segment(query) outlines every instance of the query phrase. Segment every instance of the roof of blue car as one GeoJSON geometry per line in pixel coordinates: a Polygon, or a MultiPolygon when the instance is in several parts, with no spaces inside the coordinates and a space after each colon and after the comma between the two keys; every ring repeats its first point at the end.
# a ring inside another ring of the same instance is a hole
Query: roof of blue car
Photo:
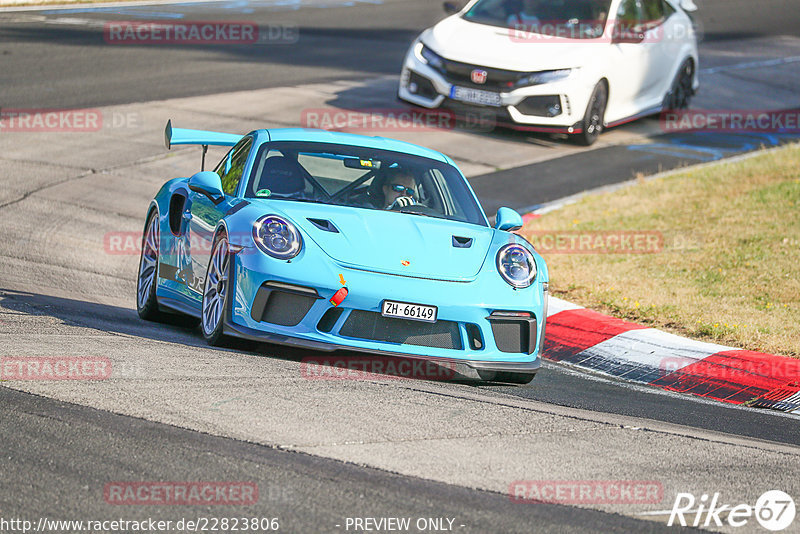
{"type": "Polygon", "coordinates": [[[326,143],[365,147],[405,153],[433,159],[444,162],[451,163],[450,159],[440,152],[407,142],[376,136],[371,136],[307,128],[275,128],[277,129],[261,130],[268,134],[271,141],[302,141],[326,143]]]}

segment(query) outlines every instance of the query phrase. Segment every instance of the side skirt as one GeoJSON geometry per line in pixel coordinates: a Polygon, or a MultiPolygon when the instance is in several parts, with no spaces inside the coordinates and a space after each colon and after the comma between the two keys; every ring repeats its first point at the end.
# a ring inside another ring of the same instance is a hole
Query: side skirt
{"type": "Polygon", "coordinates": [[[200,310],[196,309],[189,305],[177,299],[171,297],[157,296],[157,300],[160,309],[167,312],[184,314],[201,320],[201,314],[200,310]]]}

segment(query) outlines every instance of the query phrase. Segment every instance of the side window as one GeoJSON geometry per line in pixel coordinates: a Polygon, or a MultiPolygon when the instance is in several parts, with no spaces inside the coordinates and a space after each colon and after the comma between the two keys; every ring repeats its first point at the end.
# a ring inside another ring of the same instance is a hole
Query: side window
{"type": "Polygon", "coordinates": [[[218,165],[215,171],[221,178],[223,192],[228,195],[233,195],[243,175],[245,164],[252,145],[252,138],[246,137],[231,149],[218,165]]]}
{"type": "Polygon", "coordinates": [[[281,151],[270,148],[267,153],[260,156],[254,164],[254,169],[251,173],[251,179],[248,185],[248,195],[253,195],[262,188],[261,179],[266,161],[272,157],[280,157],[285,155],[281,151]]]}
{"type": "Polygon", "coordinates": [[[648,27],[654,27],[662,23],[665,18],[665,8],[663,0],[642,0],[642,16],[643,20],[648,27]]]}
{"type": "Polygon", "coordinates": [[[641,19],[641,6],[639,0],[623,0],[619,8],[617,15],[617,19],[618,23],[624,25],[624,27],[629,28],[634,27],[640,23],[641,19]]]}

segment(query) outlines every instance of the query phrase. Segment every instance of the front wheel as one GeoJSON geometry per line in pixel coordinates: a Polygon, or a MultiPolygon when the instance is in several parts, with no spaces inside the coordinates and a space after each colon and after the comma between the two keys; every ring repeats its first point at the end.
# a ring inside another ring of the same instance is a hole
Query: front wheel
{"type": "Polygon", "coordinates": [[[204,337],[213,346],[222,346],[226,341],[223,331],[225,314],[228,308],[227,299],[230,286],[229,274],[230,256],[228,239],[224,233],[220,233],[216,239],[210,259],[204,285],[201,312],[201,325],[204,337]]]}
{"type": "Polygon", "coordinates": [[[591,96],[583,119],[581,122],[582,131],[577,134],[573,134],[572,138],[579,144],[586,146],[592,145],[597,139],[604,129],[604,119],[608,96],[608,91],[604,82],[600,82],[595,87],[591,96]]]}

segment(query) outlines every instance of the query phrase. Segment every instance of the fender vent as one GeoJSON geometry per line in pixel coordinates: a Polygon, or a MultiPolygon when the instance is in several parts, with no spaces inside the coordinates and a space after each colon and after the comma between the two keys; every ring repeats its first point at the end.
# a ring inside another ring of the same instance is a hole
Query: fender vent
{"type": "Polygon", "coordinates": [[[226,216],[234,214],[250,204],[248,201],[242,200],[231,208],[226,214],[226,216]]]}
{"type": "Polygon", "coordinates": [[[183,213],[186,203],[186,195],[182,191],[178,191],[170,198],[169,209],[169,226],[172,233],[177,236],[181,234],[183,219],[183,213]]]}
{"type": "Polygon", "coordinates": [[[335,233],[339,233],[339,230],[334,226],[332,222],[326,219],[322,219],[308,218],[308,221],[315,225],[318,228],[324,231],[335,233]]]}
{"type": "Polygon", "coordinates": [[[452,236],[452,243],[453,247],[458,248],[470,248],[473,242],[473,238],[466,237],[452,236]]]}

